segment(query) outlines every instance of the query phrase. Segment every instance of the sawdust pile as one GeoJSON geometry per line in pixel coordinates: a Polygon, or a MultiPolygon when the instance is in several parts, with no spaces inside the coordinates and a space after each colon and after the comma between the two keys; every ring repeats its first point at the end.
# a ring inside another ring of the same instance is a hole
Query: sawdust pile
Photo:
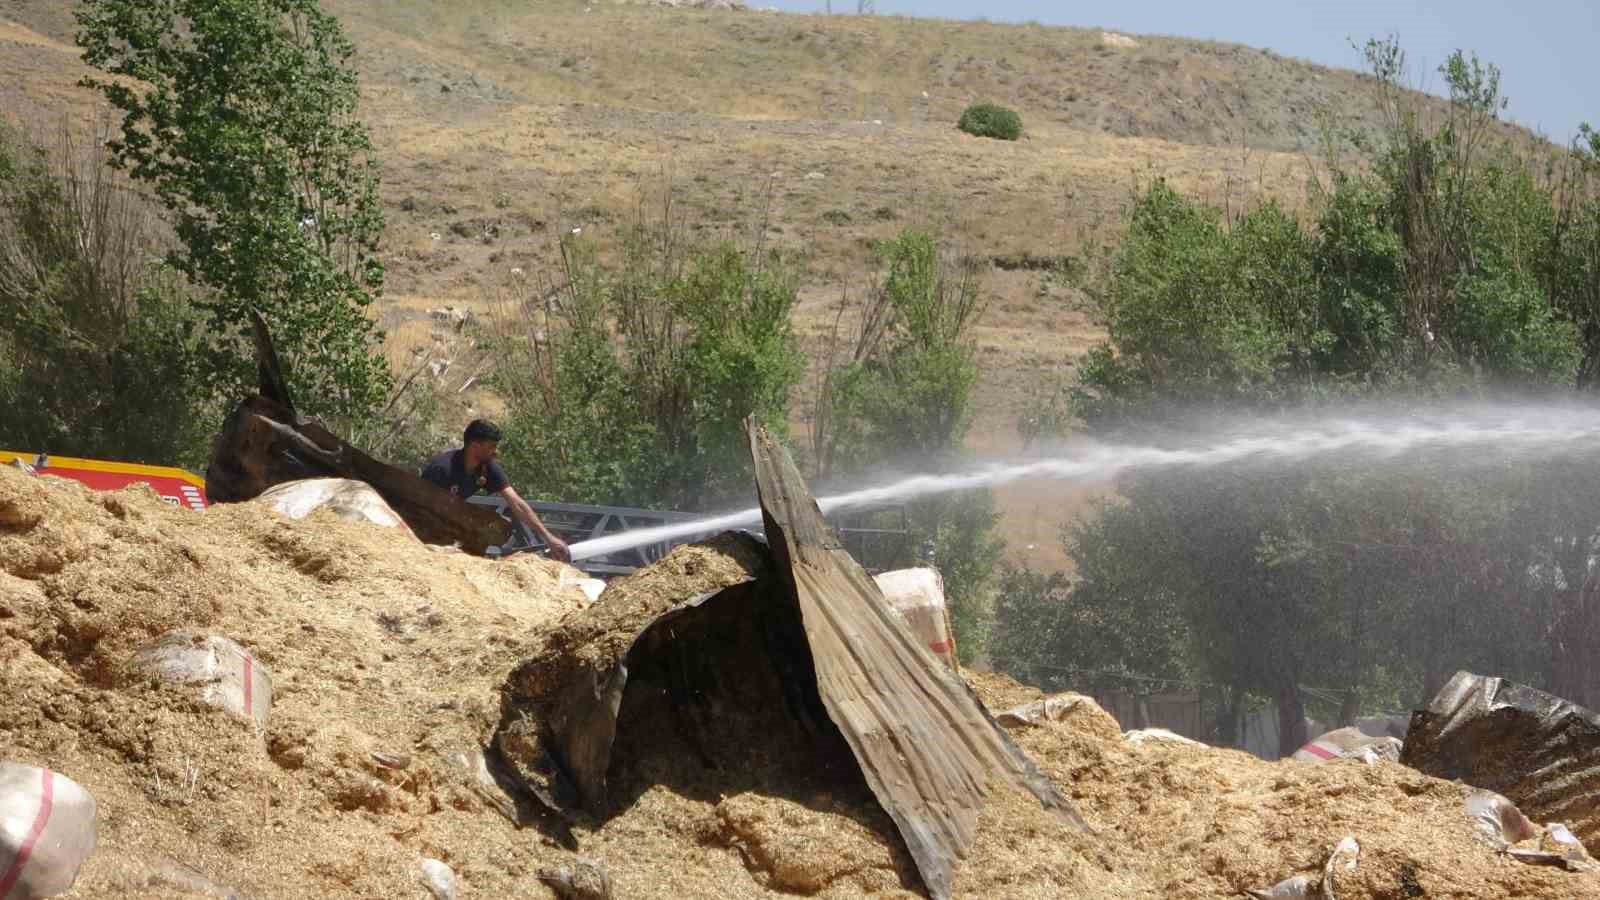
{"type": "Polygon", "coordinates": [[[538,847],[488,819],[482,802],[448,762],[450,753],[482,746],[498,717],[498,689],[530,630],[583,606],[581,590],[560,581],[562,566],[530,558],[501,563],[425,549],[404,532],[343,521],[330,514],[295,522],[251,505],[217,507],[203,514],[169,507],[146,489],[97,494],[73,483],[7,470],[0,479],[0,757],[55,768],[91,790],[101,806],[100,841],[74,892],[86,896],[182,896],[161,870],[176,862],[252,897],[329,896],[402,897],[417,895],[420,857],[440,857],[476,884],[509,890],[539,858],[538,847]],[[274,676],[274,704],[266,732],[133,673],[125,666],[139,647],[174,627],[214,631],[243,644],[274,676]]]}
{"type": "MultiPolygon", "coordinates": [[[[1460,785],[1430,777],[1396,763],[1339,760],[1323,763],[1265,762],[1241,751],[1153,741],[1138,746],[1105,738],[1117,728],[1113,717],[1091,704],[1081,704],[1062,722],[1013,730],[1017,741],[1078,804],[1085,817],[1100,830],[1106,854],[1141,873],[1147,895],[1173,899],[1239,896],[1244,888],[1264,888],[1292,875],[1318,873],[1337,840],[1352,834],[1362,847],[1357,870],[1337,877],[1338,900],[1507,897],[1574,898],[1600,896],[1600,875],[1533,866],[1499,854],[1478,836],[1462,809],[1467,791],[1460,785]]],[[[1017,683],[999,676],[976,676],[975,689],[994,707],[992,698],[1019,699],[1017,683]]]]}
{"type": "MultiPolygon", "coordinates": [[[[404,533],[319,515],[296,523],[247,504],[197,513],[168,507],[145,489],[93,494],[77,484],[0,471],[0,758],[54,768],[91,790],[100,804],[100,840],[73,897],[252,897],[427,897],[418,878],[423,857],[442,859],[457,873],[460,897],[554,897],[536,874],[581,854],[605,865],[618,897],[921,896],[909,855],[841,748],[816,733],[802,741],[781,704],[736,709],[740,695],[772,695],[773,685],[736,684],[712,707],[684,719],[646,671],[624,700],[605,817],[516,827],[450,758],[487,744],[501,715],[499,687],[584,600],[557,564],[526,558],[499,563],[421,548],[404,533]],[[128,670],[135,650],[172,628],[204,629],[235,639],[273,672],[275,702],[265,731],[128,670]]],[[[1073,835],[1023,797],[992,802],[956,886],[961,897],[1220,897],[1318,868],[1336,840],[1350,832],[1363,844],[1359,869],[1339,878],[1339,898],[1600,896],[1597,877],[1517,864],[1478,841],[1461,810],[1461,789],[1395,765],[1263,763],[1242,753],[1123,742],[1104,713],[1085,705],[1061,722],[1014,731],[1019,743],[1078,805],[1098,834],[1073,835]]],[[[670,559],[684,583],[749,563],[713,548],[683,548],[670,559]]],[[[1038,695],[1002,678],[975,676],[980,697],[998,709],[1038,695]]],[[[757,636],[746,635],[730,653],[760,653],[757,636]]]]}

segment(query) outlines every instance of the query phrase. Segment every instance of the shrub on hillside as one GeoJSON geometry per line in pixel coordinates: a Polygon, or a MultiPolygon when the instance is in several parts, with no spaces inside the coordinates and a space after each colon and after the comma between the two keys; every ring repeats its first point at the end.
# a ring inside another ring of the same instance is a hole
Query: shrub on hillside
{"type": "Polygon", "coordinates": [[[1022,126],[1020,116],[1011,109],[991,103],[979,103],[968,106],[958,122],[958,128],[967,133],[975,136],[1014,141],[1020,137],[1022,126]]]}
{"type": "Polygon", "coordinates": [[[659,221],[643,217],[621,233],[618,253],[605,258],[589,236],[562,238],[560,288],[510,284],[498,317],[494,384],[508,401],[504,462],[532,494],[568,501],[691,510],[712,508],[748,492],[750,456],[742,440],[742,419],[752,413],[780,432],[788,420],[789,391],[805,370],[790,321],[800,276],[800,258],[768,248],[691,241],[677,221],[667,214],[659,221]]]}

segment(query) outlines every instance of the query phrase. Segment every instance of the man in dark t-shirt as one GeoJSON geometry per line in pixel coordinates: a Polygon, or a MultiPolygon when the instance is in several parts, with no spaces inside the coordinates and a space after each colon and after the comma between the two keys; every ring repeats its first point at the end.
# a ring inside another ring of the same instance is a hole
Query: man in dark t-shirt
{"type": "Polygon", "coordinates": [[[421,471],[421,477],[464,501],[481,490],[501,496],[515,517],[539,536],[547,545],[551,556],[562,561],[571,561],[568,547],[545,526],[534,511],[517,493],[496,461],[500,430],[489,422],[479,419],[470,423],[464,431],[462,448],[443,452],[431,459],[421,471]]]}

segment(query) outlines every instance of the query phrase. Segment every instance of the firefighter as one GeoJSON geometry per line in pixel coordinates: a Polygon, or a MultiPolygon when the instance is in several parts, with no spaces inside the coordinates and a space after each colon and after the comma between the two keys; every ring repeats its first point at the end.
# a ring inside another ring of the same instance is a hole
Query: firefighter
{"type": "Polygon", "coordinates": [[[519,496],[496,461],[498,443],[502,436],[500,429],[486,420],[476,419],[465,428],[462,448],[442,452],[430,460],[420,473],[422,478],[449,492],[453,496],[464,500],[481,491],[501,496],[516,519],[535,533],[546,544],[550,557],[570,562],[570,552],[566,544],[547,528],[528,503],[519,496]]]}

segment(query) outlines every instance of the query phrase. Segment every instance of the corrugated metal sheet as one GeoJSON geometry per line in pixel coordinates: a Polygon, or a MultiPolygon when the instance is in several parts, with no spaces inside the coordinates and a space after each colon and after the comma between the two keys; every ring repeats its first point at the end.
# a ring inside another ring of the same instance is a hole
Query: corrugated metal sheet
{"type": "Polygon", "coordinates": [[[961,679],[931,656],[890,608],[875,583],[847,552],[824,518],[785,449],[752,420],[747,426],[767,535],[780,575],[798,602],[815,666],[818,690],[829,715],[847,739],[874,795],[895,821],[933,898],[950,897],[954,869],[971,846],[986,797],[994,790],[1025,789],[1072,826],[1088,829],[1074,808],[995,723],[961,679]]]}
{"type": "MultiPolygon", "coordinates": [[[[713,672],[712,685],[764,680],[779,687],[760,702],[801,722],[803,732],[822,735],[833,756],[800,763],[832,765],[834,758],[859,770],[876,801],[890,814],[933,898],[949,898],[956,867],[972,845],[986,800],[1002,791],[1025,790],[1068,825],[1088,829],[1073,807],[995,723],[960,677],[935,658],[892,609],[874,582],[845,550],[822,516],[786,452],[764,431],[752,426],[750,435],[769,546],[745,536],[725,535],[703,548],[682,548],[660,562],[612,585],[598,602],[532,638],[529,660],[507,678],[495,747],[520,784],[549,808],[567,813],[581,807],[602,818],[611,810],[607,777],[615,747],[627,733],[626,695],[632,697],[630,673],[672,670],[687,656],[713,672]],[[688,558],[698,551],[715,566],[688,558]],[[744,627],[743,639],[726,639],[732,633],[744,627]]],[[[648,702],[670,702],[692,719],[693,691],[648,702]]],[[[724,689],[721,702],[736,702],[724,689]]]]}
{"type": "Polygon", "coordinates": [[[754,590],[758,581],[770,579],[767,549],[749,535],[723,535],[708,543],[729,564],[690,575],[678,570],[673,556],[611,585],[599,601],[532,637],[529,659],[511,673],[502,689],[502,720],[494,744],[523,786],[551,810],[565,812],[581,808],[596,816],[606,815],[608,804],[607,778],[623,700],[631,674],[677,637],[673,622],[710,604],[723,615],[760,615],[764,596],[774,592],[754,590]]]}
{"type": "Polygon", "coordinates": [[[1498,678],[1459,671],[1425,709],[1413,713],[1400,761],[1436,778],[1455,779],[1504,795],[1537,823],[1565,822],[1592,853],[1600,853],[1600,715],[1537,689],[1498,678]]]}

